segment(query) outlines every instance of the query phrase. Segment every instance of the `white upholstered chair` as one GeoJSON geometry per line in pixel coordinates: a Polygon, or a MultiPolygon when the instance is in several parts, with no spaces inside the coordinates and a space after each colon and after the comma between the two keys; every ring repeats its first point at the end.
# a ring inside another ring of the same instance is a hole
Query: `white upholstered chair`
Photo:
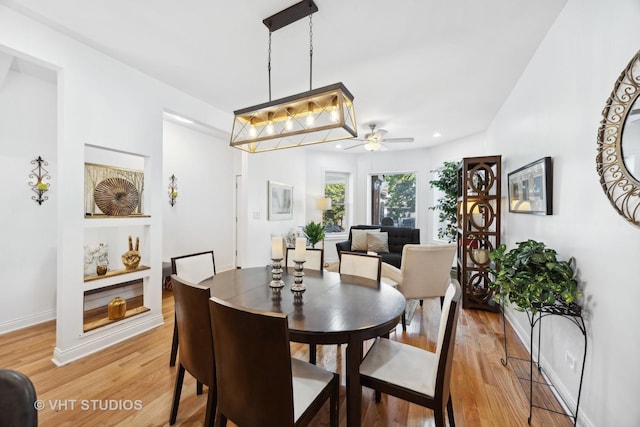
{"type": "MultiPolygon", "coordinates": [[[[198,284],[207,279],[213,277],[216,273],[214,255],[213,251],[206,251],[171,258],[171,262],[172,274],[174,274],[184,281],[189,282],[194,284],[198,284]]],[[[178,349],[178,328],[174,320],[174,327],[171,352],[170,361],[170,367],[175,365],[178,349]]],[[[198,390],[202,389],[199,384],[198,390]]]]}
{"type": "Polygon", "coordinates": [[[456,333],[461,301],[461,290],[458,281],[454,280],[448,286],[444,299],[435,353],[417,347],[383,338],[378,338],[366,355],[360,367],[360,377],[362,385],[375,390],[376,403],[380,401],[382,392],[434,410],[435,427],[446,427],[445,413],[448,413],[449,425],[455,426],[453,407],[450,390],[450,384],[456,333]]]}
{"type": "MultiPolygon", "coordinates": [[[[305,252],[305,262],[302,267],[305,269],[315,270],[319,271],[323,270],[324,258],[324,253],[323,249],[307,248],[305,252]]],[[[286,267],[296,267],[293,259],[294,257],[295,248],[286,248],[286,267]]]]}
{"type": "Polygon", "coordinates": [[[348,252],[342,252],[340,259],[340,263],[339,270],[340,274],[352,275],[362,277],[380,282],[381,274],[381,267],[382,263],[380,255],[371,255],[362,253],[348,252]]]}
{"type": "MultiPolygon", "coordinates": [[[[406,299],[422,299],[441,297],[441,302],[451,281],[451,270],[458,245],[454,244],[436,244],[428,245],[408,244],[404,245],[401,265],[400,269],[386,263],[382,263],[382,278],[389,284],[396,284],[398,290],[403,293],[406,299]]],[[[403,330],[406,330],[406,320],[403,314],[402,322],[403,330]]]]}

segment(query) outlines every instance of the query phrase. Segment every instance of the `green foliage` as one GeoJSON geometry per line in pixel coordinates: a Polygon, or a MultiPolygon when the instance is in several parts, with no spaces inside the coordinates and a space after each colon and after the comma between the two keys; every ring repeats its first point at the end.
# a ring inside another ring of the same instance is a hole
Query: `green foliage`
{"type": "Polygon", "coordinates": [[[334,231],[343,230],[343,223],[345,212],[345,204],[346,184],[342,183],[335,183],[325,185],[325,197],[330,198],[332,202],[332,208],[323,212],[324,227],[334,231]]]}
{"type": "Polygon", "coordinates": [[[415,205],[416,193],[415,189],[416,183],[416,175],[413,173],[405,174],[393,174],[385,175],[388,187],[387,196],[385,203],[388,210],[388,215],[394,218],[401,218],[407,212],[415,212],[415,205]]]}
{"type": "Polygon", "coordinates": [[[439,190],[444,194],[438,199],[436,205],[428,209],[439,211],[439,220],[445,225],[438,230],[438,237],[451,242],[455,241],[457,228],[457,173],[460,162],[451,162],[445,161],[441,168],[430,171],[437,175],[437,179],[429,181],[430,186],[439,190]]]}
{"type": "Polygon", "coordinates": [[[316,223],[312,221],[310,223],[306,224],[303,230],[304,233],[312,247],[315,247],[315,244],[323,240],[325,236],[325,227],[320,223],[316,223]]]}
{"type": "Polygon", "coordinates": [[[582,293],[578,290],[575,272],[575,261],[573,257],[566,261],[559,261],[555,250],[546,248],[544,243],[538,242],[531,239],[525,242],[518,242],[517,247],[507,252],[504,243],[490,253],[490,258],[495,267],[490,271],[494,276],[494,281],[489,285],[495,292],[494,299],[499,302],[506,302],[514,303],[519,311],[528,310],[535,314],[539,307],[556,303],[567,304],[574,302],[582,293]]]}

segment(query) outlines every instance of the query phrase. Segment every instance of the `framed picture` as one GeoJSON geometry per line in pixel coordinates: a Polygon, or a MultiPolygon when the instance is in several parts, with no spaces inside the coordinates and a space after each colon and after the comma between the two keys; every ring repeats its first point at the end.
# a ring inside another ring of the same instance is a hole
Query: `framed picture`
{"type": "Polygon", "coordinates": [[[520,168],[508,174],[508,185],[509,207],[509,212],[545,215],[552,215],[552,162],[551,157],[544,157],[520,168]]]}
{"type": "Polygon", "coordinates": [[[268,220],[281,220],[292,219],[293,215],[293,186],[292,186],[271,181],[268,181],[268,220]]]}

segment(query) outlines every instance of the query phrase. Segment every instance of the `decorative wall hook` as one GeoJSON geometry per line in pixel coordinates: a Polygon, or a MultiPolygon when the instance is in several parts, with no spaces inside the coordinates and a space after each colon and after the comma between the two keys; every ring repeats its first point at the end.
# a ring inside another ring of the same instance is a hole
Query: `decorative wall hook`
{"type": "Polygon", "coordinates": [[[177,179],[173,173],[170,178],[170,181],[168,189],[170,190],[168,191],[169,197],[169,202],[171,206],[174,206],[177,201],[178,193],[177,183],[177,179]]]}
{"type": "Polygon", "coordinates": [[[49,189],[50,184],[43,181],[46,179],[50,180],[51,178],[48,171],[42,166],[48,166],[48,162],[44,161],[39,155],[36,159],[31,161],[31,164],[38,165],[29,173],[29,178],[34,179],[36,182],[29,182],[31,189],[35,192],[37,196],[32,196],[32,199],[40,205],[49,198],[44,195],[49,189]]]}

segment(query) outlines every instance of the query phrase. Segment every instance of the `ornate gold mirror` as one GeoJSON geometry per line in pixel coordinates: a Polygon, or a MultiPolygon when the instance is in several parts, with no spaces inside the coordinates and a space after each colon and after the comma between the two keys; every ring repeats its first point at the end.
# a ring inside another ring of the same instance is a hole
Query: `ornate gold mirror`
{"type": "Polygon", "coordinates": [[[598,131],[597,168],[603,190],[618,213],[637,226],[640,226],[640,103],[639,99],[640,91],[640,50],[631,60],[618,78],[612,92],[602,113],[603,117],[598,131]]]}

